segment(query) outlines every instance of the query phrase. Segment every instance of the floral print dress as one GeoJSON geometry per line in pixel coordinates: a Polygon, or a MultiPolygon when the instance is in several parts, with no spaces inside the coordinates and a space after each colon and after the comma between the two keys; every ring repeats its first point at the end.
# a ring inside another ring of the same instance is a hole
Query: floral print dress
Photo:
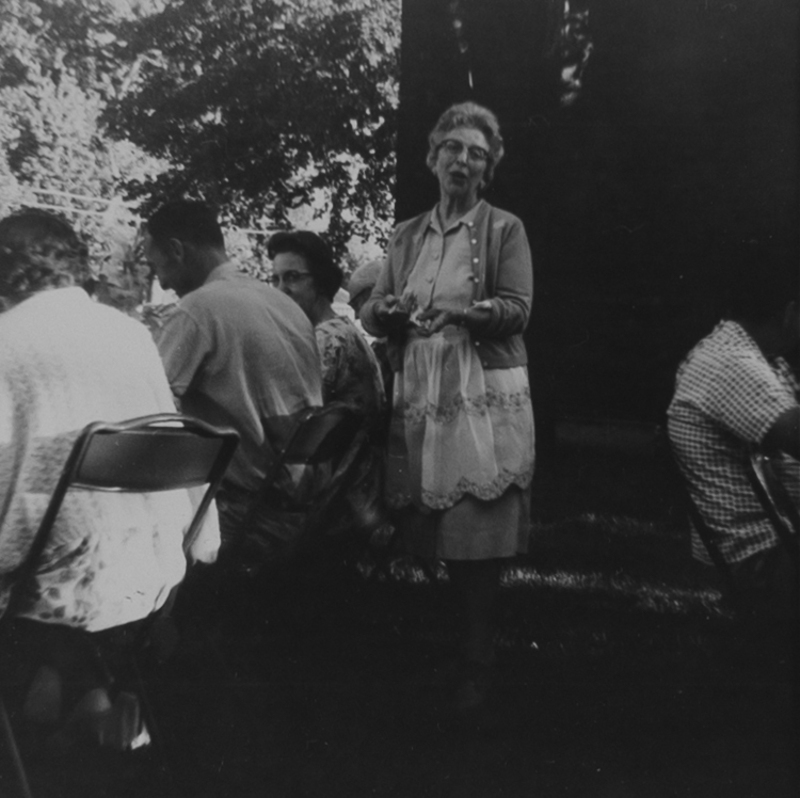
{"type": "Polygon", "coordinates": [[[382,500],[384,465],[384,452],[376,443],[385,428],[385,398],[380,366],[373,351],[360,331],[349,319],[338,316],[320,323],[315,328],[321,363],[324,402],[341,401],[353,408],[363,419],[373,443],[366,447],[348,495],[352,518],[348,520],[363,529],[377,528],[385,521],[382,500]]]}
{"type": "Polygon", "coordinates": [[[356,326],[349,319],[338,316],[318,324],[315,329],[320,356],[323,379],[323,400],[326,404],[333,401],[343,401],[366,418],[370,429],[379,424],[385,407],[385,401],[380,366],[374,353],[356,326]]]}

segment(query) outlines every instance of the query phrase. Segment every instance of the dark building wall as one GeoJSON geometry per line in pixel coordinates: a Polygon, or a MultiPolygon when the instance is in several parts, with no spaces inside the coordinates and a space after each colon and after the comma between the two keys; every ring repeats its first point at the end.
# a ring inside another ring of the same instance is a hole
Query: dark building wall
{"type": "Polygon", "coordinates": [[[438,185],[424,165],[428,133],[442,110],[451,103],[471,98],[492,108],[499,116],[508,151],[486,199],[519,215],[526,224],[535,257],[535,312],[527,335],[534,400],[540,421],[571,417],[659,421],[668,402],[676,364],[693,342],[710,329],[716,314],[715,296],[724,281],[725,245],[742,237],[765,236],[796,240],[798,221],[798,4],[793,0],[587,0],[572,3],[572,10],[588,9],[592,49],[577,102],[560,105],[563,44],[559,37],[564,4],[556,0],[404,0],[397,193],[398,220],[434,205],[438,185]]]}

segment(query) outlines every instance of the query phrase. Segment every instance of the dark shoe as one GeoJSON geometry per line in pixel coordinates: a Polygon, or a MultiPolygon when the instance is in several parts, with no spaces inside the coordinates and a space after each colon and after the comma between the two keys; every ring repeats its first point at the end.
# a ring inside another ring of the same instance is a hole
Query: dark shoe
{"type": "Polygon", "coordinates": [[[126,692],[121,692],[116,698],[111,709],[98,730],[99,742],[101,746],[108,747],[118,751],[127,751],[146,746],[150,743],[150,736],[141,716],[140,702],[136,695],[126,692]]]}
{"type": "Polygon", "coordinates": [[[453,707],[457,715],[464,716],[472,715],[486,707],[493,678],[494,668],[490,665],[472,661],[466,661],[462,665],[456,687],[453,703],[453,707]]]}
{"type": "Polygon", "coordinates": [[[476,662],[468,662],[462,665],[461,675],[457,683],[452,705],[450,719],[454,731],[471,735],[477,734],[482,737],[489,736],[494,738],[506,734],[509,728],[507,710],[500,701],[495,688],[496,682],[494,666],[476,662]]]}
{"type": "Polygon", "coordinates": [[[55,669],[46,665],[39,668],[35,675],[25,700],[23,708],[23,717],[31,723],[45,726],[58,724],[61,714],[62,692],[61,676],[55,669]]]}
{"type": "Polygon", "coordinates": [[[112,711],[112,703],[105,688],[92,688],[78,702],[69,714],[63,726],[49,737],[46,743],[46,747],[51,753],[66,755],[75,747],[85,747],[100,744],[99,731],[112,711]]]}
{"type": "Polygon", "coordinates": [[[122,691],[112,703],[105,688],[96,688],[86,693],[73,710],[62,729],[51,735],[47,742],[47,747],[52,753],[65,755],[76,748],[105,748],[120,752],[132,750],[148,745],[150,741],[150,736],[142,720],[138,696],[122,691]]]}

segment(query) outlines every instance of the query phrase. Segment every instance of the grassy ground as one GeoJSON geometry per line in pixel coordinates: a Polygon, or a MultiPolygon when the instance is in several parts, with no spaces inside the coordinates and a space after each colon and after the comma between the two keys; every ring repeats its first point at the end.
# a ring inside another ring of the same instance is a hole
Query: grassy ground
{"type": "MultiPolygon", "coordinates": [[[[32,780],[36,796],[106,796],[110,798],[358,796],[464,798],[579,796],[583,798],[778,798],[796,794],[798,785],[796,683],[791,661],[763,641],[745,641],[711,574],[697,571],[688,560],[685,535],[658,470],[620,457],[616,469],[627,468],[627,489],[613,479],[613,458],[600,463],[591,453],[553,463],[550,486],[540,476],[535,504],[537,534],[530,553],[513,561],[505,575],[499,606],[499,663],[493,711],[476,724],[458,723],[449,712],[455,634],[445,570],[432,584],[414,562],[398,556],[382,571],[369,558],[307,562],[260,586],[244,586],[222,604],[190,584],[184,596],[181,647],[167,663],[145,669],[160,721],[164,762],[153,749],[123,756],[75,755],[56,763],[31,753],[32,780]]],[[[5,766],[1,795],[14,795],[5,766]]]]}

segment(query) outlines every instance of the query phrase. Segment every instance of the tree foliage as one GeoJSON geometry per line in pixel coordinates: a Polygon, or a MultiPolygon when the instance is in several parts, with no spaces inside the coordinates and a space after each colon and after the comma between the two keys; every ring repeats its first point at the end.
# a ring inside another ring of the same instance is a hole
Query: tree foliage
{"type": "Polygon", "coordinates": [[[111,97],[124,86],[129,69],[124,59],[125,43],[116,35],[121,22],[119,4],[108,0],[4,0],[0,12],[0,130],[8,170],[22,183],[103,197],[112,195],[121,175],[136,169],[134,161],[143,159],[130,144],[110,141],[99,127],[99,115],[111,97]]]}
{"type": "Polygon", "coordinates": [[[96,134],[96,118],[102,102],[95,59],[91,55],[98,38],[102,39],[105,4],[92,0],[81,2],[42,2],[38,0],[7,0],[0,8],[0,139],[3,145],[4,167],[17,183],[66,190],[86,189],[97,192],[97,172],[111,172],[96,134]],[[89,14],[97,17],[97,28],[89,24],[89,14]]]}
{"type": "Polygon", "coordinates": [[[113,82],[112,77],[119,68],[122,43],[118,41],[115,30],[119,22],[118,4],[110,0],[4,0],[0,10],[0,87],[19,86],[43,76],[57,83],[63,74],[69,73],[83,90],[94,90],[104,86],[110,90],[113,82]]]}
{"type": "Polygon", "coordinates": [[[98,119],[108,100],[124,87],[130,69],[124,60],[125,43],[117,34],[121,21],[118,4],[109,0],[4,0],[0,5],[0,215],[24,205],[38,205],[62,211],[89,240],[94,271],[103,273],[118,286],[139,295],[144,286],[131,258],[131,245],[136,223],[133,213],[122,204],[120,192],[122,179],[137,176],[141,179],[160,164],[126,140],[114,141],[105,135],[98,119]]]}
{"type": "Polygon", "coordinates": [[[329,217],[328,237],[340,252],[352,234],[370,238],[387,233],[392,217],[391,183],[394,170],[399,31],[399,0],[176,0],[158,13],[127,24],[123,36],[127,43],[126,60],[134,65],[124,92],[110,102],[105,117],[110,133],[129,140],[171,164],[158,178],[130,181],[129,192],[152,204],[177,195],[199,195],[219,205],[235,223],[250,224],[268,218],[272,224],[289,225],[292,208],[315,203],[329,217]]]}

